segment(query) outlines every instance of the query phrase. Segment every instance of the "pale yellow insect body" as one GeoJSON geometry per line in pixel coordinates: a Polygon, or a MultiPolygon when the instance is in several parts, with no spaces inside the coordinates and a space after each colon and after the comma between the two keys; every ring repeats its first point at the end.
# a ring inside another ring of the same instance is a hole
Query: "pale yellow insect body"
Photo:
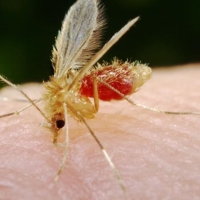
{"type": "Polygon", "coordinates": [[[79,0],[71,7],[63,22],[62,28],[57,37],[55,46],[52,52],[53,55],[52,60],[55,73],[53,77],[51,77],[50,81],[44,84],[46,92],[43,96],[43,100],[45,105],[44,111],[47,117],[52,124],[52,129],[54,133],[54,142],[56,139],[58,130],[63,127],[65,120],[63,105],[64,101],[67,106],[67,113],[80,121],[82,120],[75,114],[78,113],[83,117],[88,119],[94,118],[94,114],[96,111],[93,105],[87,97],[79,95],[79,90],[80,84],[77,80],[73,88],[69,88],[73,80],[83,66],[84,67],[99,46],[99,38],[101,34],[101,28],[105,21],[101,17],[102,10],[99,9],[98,1],[94,0],[79,0]],[[58,122],[62,123],[59,126],[58,122]]]}
{"type": "Polygon", "coordinates": [[[84,119],[91,119],[95,117],[95,114],[98,110],[98,97],[95,98],[94,106],[88,97],[84,96],[79,93],[80,85],[80,81],[85,74],[112,45],[136,22],[137,18],[131,21],[122,29],[95,55],[95,51],[100,47],[101,30],[105,22],[101,15],[103,11],[100,7],[99,2],[95,0],[78,0],[70,9],[63,22],[61,30],[57,36],[55,46],[52,52],[52,61],[55,72],[53,77],[51,77],[49,82],[44,83],[45,89],[42,100],[45,106],[44,113],[51,125],[52,132],[54,133],[54,143],[56,143],[59,132],[60,129],[64,127],[66,119],[67,113],[79,121],[84,121],[84,119]]]}

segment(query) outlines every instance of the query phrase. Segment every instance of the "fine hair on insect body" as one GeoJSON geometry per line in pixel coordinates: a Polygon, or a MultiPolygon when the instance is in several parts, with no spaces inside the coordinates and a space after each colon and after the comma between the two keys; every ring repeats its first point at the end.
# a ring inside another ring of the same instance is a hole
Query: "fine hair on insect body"
{"type": "Polygon", "coordinates": [[[53,67],[55,72],[48,82],[43,83],[45,90],[41,99],[33,100],[17,86],[0,75],[0,79],[4,82],[20,91],[23,96],[31,103],[18,111],[5,114],[0,117],[4,117],[20,113],[32,105],[39,111],[49,124],[48,128],[53,132],[53,144],[58,144],[57,138],[63,131],[65,127],[65,134],[66,138],[64,144],[64,150],[62,162],[55,179],[57,180],[64,167],[67,157],[69,139],[67,117],[69,115],[85,124],[91,134],[99,146],[115,175],[121,188],[125,193],[125,187],[117,169],[104,147],[88,124],[87,119],[93,119],[99,108],[99,99],[104,101],[119,100],[125,99],[133,105],[154,111],[169,114],[200,114],[192,112],[178,112],[162,111],[135,103],[126,96],[137,91],[144,82],[150,78],[151,74],[151,69],[146,65],[139,62],[125,62],[115,59],[110,63],[99,64],[95,67],[93,67],[98,61],[137,21],[138,17],[129,22],[118,32],[100,49],[101,31],[105,23],[103,16],[103,11],[98,0],[78,0],[70,9],[64,19],[61,30],[57,36],[55,45],[52,52],[52,59],[53,67]],[[39,108],[37,102],[44,102],[44,109],[39,108]],[[89,98],[94,98],[94,104],[89,98]]]}

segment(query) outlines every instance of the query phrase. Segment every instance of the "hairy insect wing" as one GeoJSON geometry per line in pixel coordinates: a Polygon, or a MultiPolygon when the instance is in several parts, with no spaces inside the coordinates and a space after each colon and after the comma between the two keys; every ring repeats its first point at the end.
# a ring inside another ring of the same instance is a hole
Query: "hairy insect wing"
{"type": "Polygon", "coordinates": [[[96,0],[79,0],[71,7],[64,19],[61,30],[58,35],[56,41],[55,47],[54,47],[52,52],[53,56],[52,55],[52,60],[55,71],[54,77],[59,77],[67,74],[69,69],[75,69],[83,67],[88,61],[95,52],[95,50],[99,47],[100,43],[101,33],[101,29],[104,25],[104,21],[102,17],[102,7],[101,10],[96,0]]]}

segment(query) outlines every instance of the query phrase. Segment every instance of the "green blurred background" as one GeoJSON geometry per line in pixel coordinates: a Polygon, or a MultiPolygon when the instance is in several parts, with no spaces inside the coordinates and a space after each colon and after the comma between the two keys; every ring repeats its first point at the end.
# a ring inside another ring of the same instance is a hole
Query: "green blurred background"
{"type": "MultiPolygon", "coordinates": [[[[105,12],[105,16],[108,22],[105,32],[104,43],[129,20],[139,15],[141,19],[102,59],[109,61],[115,56],[122,59],[139,60],[145,63],[149,63],[151,67],[174,65],[200,61],[200,0],[183,1],[179,0],[170,0],[166,1],[156,0],[104,0],[103,3],[106,7],[105,12]]],[[[41,0],[0,0],[0,73],[4,75],[15,83],[19,83],[31,81],[37,81],[48,80],[48,76],[53,74],[50,60],[52,47],[64,16],[68,9],[76,0],[51,0],[47,1],[41,0]]]]}

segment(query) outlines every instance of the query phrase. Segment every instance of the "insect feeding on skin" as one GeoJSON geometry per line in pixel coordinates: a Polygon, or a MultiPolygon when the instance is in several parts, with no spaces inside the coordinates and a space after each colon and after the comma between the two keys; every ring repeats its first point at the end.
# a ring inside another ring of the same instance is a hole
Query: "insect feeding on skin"
{"type": "Polygon", "coordinates": [[[171,114],[194,114],[190,112],[181,113],[161,111],[135,103],[127,97],[138,90],[140,86],[150,78],[151,74],[151,69],[146,65],[139,62],[124,62],[115,58],[111,63],[98,64],[94,67],[97,62],[137,21],[138,17],[130,21],[118,32],[101,48],[100,41],[105,21],[103,17],[103,10],[98,0],[78,0],[69,10],[63,21],[62,27],[57,36],[55,45],[52,52],[52,62],[55,73],[48,82],[44,83],[44,87],[45,91],[41,99],[33,100],[17,86],[0,75],[0,79],[4,82],[20,91],[22,95],[31,103],[23,108],[17,111],[0,116],[3,117],[18,114],[29,107],[34,106],[44,117],[50,125],[49,127],[53,133],[53,143],[57,145],[57,139],[64,128],[66,137],[64,144],[64,151],[61,165],[55,179],[57,180],[65,165],[67,158],[67,153],[69,140],[67,118],[68,114],[77,120],[84,123],[99,146],[115,175],[123,191],[125,191],[125,187],[115,166],[107,152],[86,121],[88,119],[93,119],[99,108],[99,99],[104,101],[119,100],[125,99],[133,105],[159,112],[171,114]],[[40,109],[37,104],[39,102],[44,102],[44,109],[40,109]],[[90,101],[91,96],[94,100],[94,103],[90,101]]]}

